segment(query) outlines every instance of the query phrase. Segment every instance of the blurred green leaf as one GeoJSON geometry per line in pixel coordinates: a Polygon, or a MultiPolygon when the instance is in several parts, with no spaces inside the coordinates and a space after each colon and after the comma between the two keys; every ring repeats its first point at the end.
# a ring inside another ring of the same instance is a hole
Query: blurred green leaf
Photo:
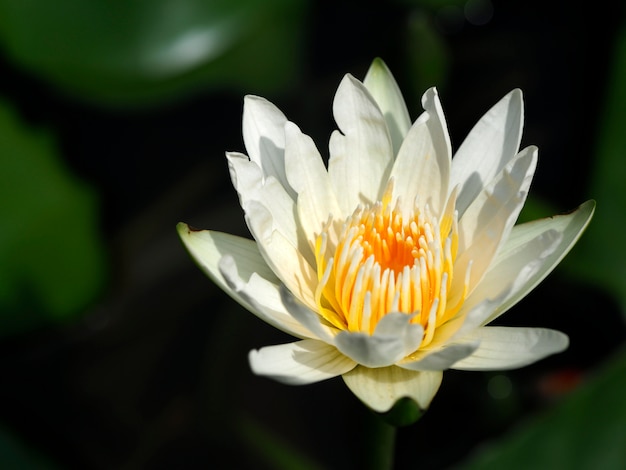
{"type": "Polygon", "coordinates": [[[623,27],[618,37],[615,49],[613,67],[605,98],[604,112],[599,121],[599,138],[594,156],[590,190],[590,196],[597,200],[597,210],[587,232],[581,239],[572,257],[570,265],[576,274],[584,280],[593,282],[616,296],[622,307],[622,311],[626,316],[626,245],[623,240],[626,229],[626,151],[626,82],[626,27],[623,27]]]}
{"type": "Polygon", "coordinates": [[[450,57],[446,44],[440,33],[434,26],[432,16],[420,11],[415,11],[408,25],[408,31],[409,37],[407,51],[407,67],[409,75],[409,82],[414,87],[411,91],[418,99],[429,87],[436,86],[441,89],[445,86],[448,74],[450,57]]]}
{"type": "Polygon", "coordinates": [[[68,173],[59,160],[52,138],[47,133],[25,128],[9,107],[0,101],[0,334],[10,333],[51,321],[69,318],[92,300],[103,284],[105,272],[104,253],[97,234],[97,207],[93,192],[68,173]]]}
{"type": "Polygon", "coordinates": [[[397,0],[398,3],[405,4],[413,5],[425,8],[431,9],[435,9],[452,6],[463,7],[467,0],[397,0]]]}
{"type": "Polygon", "coordinates": [[[516,223],[517,224],[533,221],[539,219],[554,216],[560,212],[551,204],[545,200],[532,194],[529,194],[516,223]]]}
{"type": "Polygon", "coordinates": [[[242,87],[248,91],[259,92],[278,89],[287,85],[297,69],[303,12],[306,0],[80,0],[0,0],[0,44],[16,63],[65,91],[89,101],[105,105],[146,104],[211,86],[242,87]]]}
{"type": "Polygon", "coordinates": [[[469,469],[536,469],[626,469],[626,401],[624,397],[626,393],[626,351],[622,351],[610,364],[574,392],[560,405],[544,415],[536,417],[521,428],[516,430],[501,441],[484,448],[477,456],[458,468],[469,469]]]}
{"type": "Polygon", "coordinates": [[[52,470],[58,467],[45,459],[37,452],[27,446],[7,429],[0,427],[0,460],[3,468],[21,470],[19,469],[30,470],[52,470]]]}
{"type": "MultiPolygon", "coordinates": [[[[238,428],[239,434],[247,451],[251,451],[258,455],[260,461],[263,462],[270,468],[278,470],[321,470],[322,466],[319,465],[311,459],[297,451],[289,442],[279,436],[262,424],[251,418],[242,416],[238,422],[238,428]]],[[[260,465],[260,467],[265,467],[265,465],[260,465]]]]}

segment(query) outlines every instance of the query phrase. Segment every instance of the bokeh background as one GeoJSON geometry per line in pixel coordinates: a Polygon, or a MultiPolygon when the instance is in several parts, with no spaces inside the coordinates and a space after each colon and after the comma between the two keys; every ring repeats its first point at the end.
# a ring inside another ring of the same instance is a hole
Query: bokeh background
{"type": "Polygon", "coordinates": [[[430,409],[417,424],[398,429],[396,469],[491,468],[626,469],[626,243],[626,27],[624,2],[464,0],[326,1],[300,0],[0,0],[0,467],[10,469],[185,469],[208,468],[293,469],[367,468],[372,416],[338,379],[304,387],[288,387],[251,374],[246,359],[249,349],[290,340],[235,304],[199,271],[182,247],[174,230],[177,222],[248,236],[226,166],[224,150],[243,151],[241,116],[243,95],[260,94],[275,103],[325,150],[333,124],[330,104],[344,72],[363,78],[373,57],[385,59],[405,94],[413,119],[420,113],[419,97],[429,86],[438,86],[455,149],[478,118],[501,97],[516,86],[525,91],[526,115],[522,145],[539,145],[540,163],[523,220],[569,211],[590,197],[598,201],[596,216],[580,243],[550,278],[501,319],[504,324],[551,327],[567,332],[572,341],[568,351],[524,369],[499,373],[448,372],[430,409]]]}

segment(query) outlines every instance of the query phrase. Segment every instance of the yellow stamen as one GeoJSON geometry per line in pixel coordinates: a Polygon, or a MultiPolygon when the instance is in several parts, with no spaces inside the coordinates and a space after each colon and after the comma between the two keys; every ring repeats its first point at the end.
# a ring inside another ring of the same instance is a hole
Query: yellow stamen
{"type": "Polygon", "coordinates": [[[315,295],[322,316],[332,325],[342,330],[372,334],[381,318],[391,312],[401,312],[412,315],[411,321],[424,327],[423,347],[430,343],[438,326],[452,318],[460,309],[467,294],[469,271],[460,273],[465,283],[464,288],[454,290],[462,294],[448,300],[454,275],[453,271],[458,243],[458,233],[456,215],[454,210],[455,198],[453,193],[439,220],[435,219],[427,204],[423,209],[407,214],[401,212],[398,204],[395,209],[391,208],[391,186],[381,201],[369,206],[359,207],[344,223],[342,229],[337,229],[337,224],[328,224],[315,242],[315,254],[319,284],[315,295]]]}

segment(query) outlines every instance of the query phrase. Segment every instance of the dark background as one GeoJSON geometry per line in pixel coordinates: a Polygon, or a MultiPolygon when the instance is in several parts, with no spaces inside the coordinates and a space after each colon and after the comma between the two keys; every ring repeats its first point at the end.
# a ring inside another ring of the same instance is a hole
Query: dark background
{"type": "MultiPolygon", "coordinates": [[[[0,95],[16,109],[24,122],[54,130],[67,168],[96,190],[99,198],[99,227],[108,260],[107,282],[100,295],[70,322],[39,327],[1,338],[0,420],[11,444],[35,458],[28,468],[110,469],[167,468],[282,468],[267,454],[280,443],[315,462],[322,468],[363,468],[371,415],[338,379],[303,387],[290,387],[251,375],[247,362],[248,350],[290,339],[246,312],[205,278],[184,250],[174,229],[177,222],[244,235],[248,235],[224,159],[225,150],[244,151],[241,133],[242,90],[210,88],[147,107],[100,106],[64,92],[4,56],[0,56],[0,95]]],[[[331,110],[333,94],[344,72],[362,79],[373,57],[385,59],[405,94],[413,120],[420,113],[419,98],[425,86],[437,85],[455,149],[478,118],[503,95],[517,86],[524,91],[526,116],[522,146],[536,144],[541,158],[531,194],[563,213],[589,198],[588,186],[615,40],[624,15],[622,2],[595,4],[580,2],[496,1],[490,22],[477,26],[433,8],[421,8],[412,2],[339,2],[312,2],[302,23],[301,67],[290,86],[266,96],[315,140],[324,154],[333,124],[331,110]],[[449,64],[442,82],[416,85],[416,73],[405,60],[412,45],[409,24],[422,19],[431,22],[445,46],[449,64]]],[[[397,468],[449,468],[480,451],[483,445],[554,405],[619,347],[626,337],[618,306],[605,292],[567,277],[559,270],[501,320],[508,325],[553,327],[570,335],[570,350],[522,370],[505,373],[514,390],[503,399],[493,398],[488,389],[491,378],[500,374],[448,372],[429,410],[418,424],[398,430],[397,468]],[[572,312],[603,312],[602,321],[571,321],[572,312]]]]}

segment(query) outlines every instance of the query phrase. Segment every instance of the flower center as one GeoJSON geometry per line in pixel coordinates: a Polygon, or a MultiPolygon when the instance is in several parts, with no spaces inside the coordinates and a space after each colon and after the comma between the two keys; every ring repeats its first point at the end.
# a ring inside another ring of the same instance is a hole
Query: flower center
{"type": "Polygon", "coordinates": [[[437,325],[447,320],[459,310],[463,300],[456,299],[455,305],[448,306],[448,294],[452,283],[458,236],[454,214],[444,214],[440,221],[434,219],[427,205],[423,211],[416,210],[409,214],[402,214],[398,207],[391,209],[387,196],[382,201],[369,206],[359,207],[344,223],[340,230],[333,230],[332,223],[317,237],[315,253],[317,265],[318,285],[316,292],[316,300],[321,315],[336,328],[353,332],[373,333],[379,320],[389,312],[401,312],[413,315],[411,321],[423,325],[425,333],[423,345],[429,343],[437,325]]]}

